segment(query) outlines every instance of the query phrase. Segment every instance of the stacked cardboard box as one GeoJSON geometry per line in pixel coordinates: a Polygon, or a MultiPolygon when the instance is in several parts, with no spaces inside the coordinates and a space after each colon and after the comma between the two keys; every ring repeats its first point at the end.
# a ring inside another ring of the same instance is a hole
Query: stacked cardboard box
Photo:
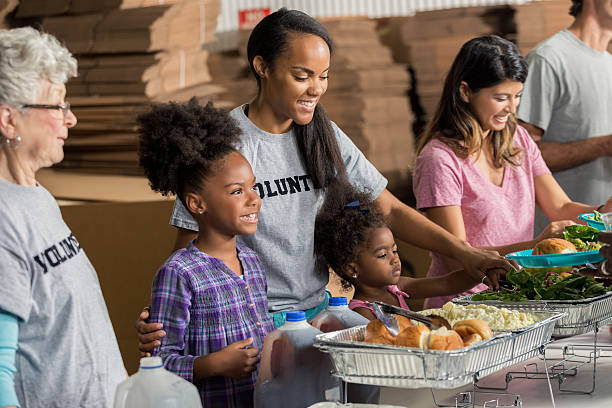
{"type": "Polygon", "coordinates": [[[410,17],[393,18],[388,21],[385,42],[391,47],[395,61],[408,64],[414,73],[416,97],[413,106],[414,113],[421,119],[429,120],[438,105],[444,78],[460,48],[467,41],[477,36],[491,34],[507,35],[515,30],[512,18],[513,10],[508,7],[472,7],[420,12],[410,17]]]}
{"type": "Polygon", "coordinates": [[[169,5],[180,2],[182,0],[99,0],[95,1],[87,0],[25,0],[20,7],[17,16],[19,18],[25,18],[66,14],[82,14],[115,9],[123,9],[136,8],[160,5],[169,5]]]}
{"type": "Polygon", "coordinates": [[[241,42],[238,49],[222,52],[216,52],[210,53],[207,63],[209,72],[213,83],[224,89],[215,96],[215,105],[226,105],[229,107],[234,107],[251,101],[257,95],[257,84],[250,70],[246,54],[246,42],[241,42]]]}
{"type": "MultiPolygon", "coordinates": [[[[517,26],[517,43],[523,55],[525,55],[534,48],[537,44],[558,32],[569,27],[574,22],[574,17],[569,15],[569,11],[571,3],[569,0],[547,0],[516,6],[516,13],[515,17],[517,26]]],[[[607,51],[612,52],[612,44],[610,44],[607,51]]]]}
{"type": "Polygon", "coordinates": [[[152,98],[204,82],[210,81],[206,63],[208,53],[202,49],[202,45],[212,41],[220,6],[219,0],[183,0],[168,4],[128,9],[113,9],[94,13],[74,15],[70,14],[42,18],[42,27],[62,40],[71,51],[80,57],[81,77],[70,84],[71,95],[142,95],[152,98]]]}
{"type": "Polygon", "coordinates": [[[137,157],[136,115],[146,109],[151,101],[186,100],[193,96],[205,103],[224,89],[212,84],[207,64],[208,52],[202,49],[203,45],[214,40],[213,34],[220,9],[220,0],[177,0],[164,2],[147,0],[105,0],[94,2],[82,0],[22,0],[16,12],[16,18],[39,19],[42,28],[58,37],[79,60],[79,76],[67,84],[68,98],[78,119],[77,126],[71,130],[65,146],[65,158],[59,168],[118,174],[140,174],[137,157]]]}
{"type": "Polygon", "coordinates": [[[569,0],[553,0],[545,1],[535,2],[515,7],[516,11],[515,18],[517,26],[517,45],[524,56],[540,42],[560,31],[570,26],[573,21],[573,17],[568,13],[571,3],[569,0]]]}
{"type": "Polygon", "coordinates": [[[329,87],[321,101],[329,116],[353,141],[379,170],[390,178],[391,187],[405,182],[414,158],[414,138],[412,128],[413,117],[408,103],[407,94],[410,83],[410,78],[405,65],[394,63],[390,50],[380,42],[375,20],[359,18],[324,22],[333,39],[335,47],[329,77],[329,87]]]}

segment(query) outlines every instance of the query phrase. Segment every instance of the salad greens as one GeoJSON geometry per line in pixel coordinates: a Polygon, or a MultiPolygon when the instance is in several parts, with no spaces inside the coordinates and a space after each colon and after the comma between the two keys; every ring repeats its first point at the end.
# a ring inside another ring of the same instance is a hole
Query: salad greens
{"type": "Polygon", "coordinates": [[[591,217],[590,218],[595,221],[603,222],[601,215],[601,213],[595,210],[593,212],[593,216],[591,217]]]}
{"type": "Polygon", "coordinates": [[[602,283],[598,283],[591,277],[572,272],[566,272],[558,273],[546,268],[516,270],[512,268],[506,273],[506,280],[513,285],[513,289],[504,289],[497,291],[489,290],[472,295],[472,300],[478,301],[489,300],[498,300],[510,302],[533,300],[576,300],[596,297],[607,293],[608,289],[602,283]]]}
{"type": "Polygon", "coordinates": [[[573,244],[578,251],[582,251],[597,250],[601,248],[601,244],[598,242],[599,230],[590,226],[582,225],[570,225],[565,227],[565,231],[563,233],[563,238],[573,244]]]}

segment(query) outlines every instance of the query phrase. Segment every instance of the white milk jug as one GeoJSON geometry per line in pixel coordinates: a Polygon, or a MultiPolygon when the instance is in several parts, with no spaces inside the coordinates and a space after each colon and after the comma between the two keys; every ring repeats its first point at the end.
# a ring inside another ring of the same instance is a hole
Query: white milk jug
{"type": "Polygon", "coordinates": [[[172,408],[176,407],[187,408],[202,408],[200,397],[196,387],[191,383],[168,371],[164,368],[160,357],[141,357],[139,371],[118,385],[115,395],[114,408],[172,408]]]}

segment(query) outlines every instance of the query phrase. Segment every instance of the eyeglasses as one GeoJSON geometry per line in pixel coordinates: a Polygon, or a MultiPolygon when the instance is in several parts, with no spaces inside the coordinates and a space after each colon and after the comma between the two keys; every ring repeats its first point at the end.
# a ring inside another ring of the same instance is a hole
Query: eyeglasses
{"type": "Polygon", "coordinates": [[[61,110],[63,115],[63,118],[66,119],[67,114],[70,109],[70,104],[69,102],[65,102],[65,104],[61,105],[60,104],[56,105],[36,104],[26,104],[21,106],[24,108],[47,109],[54,110],[61,110]]]}

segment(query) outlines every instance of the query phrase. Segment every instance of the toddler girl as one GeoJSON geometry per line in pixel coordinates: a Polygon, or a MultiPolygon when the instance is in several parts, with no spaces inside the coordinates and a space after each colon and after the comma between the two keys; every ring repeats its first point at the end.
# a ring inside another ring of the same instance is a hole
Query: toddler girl
{"type": "Polygon", "coordinates": [[[317,216],[315,226],[315,253],[319,262],[325,262],[341,279],[345,287],[353,286],[355,290],[353,298],[349,304],[350,309],[370,319],[376,319],[370,302],[378,301],[408,309],[406,298],[423,298],[458,293],[479,283],[461,270],[440,277],[415,279],[401,276],[401,264],[393,234],[378,211],[371,196],[367,193],[358,191],[346,184],[338,184],[330,188],[325,201],[317,216]]]}
{"type": "Polygon", "coordinates": [[[167,369],[194,383],[198,387],[203,405],[207,407],[248,407],[253,405],[255,372],[264,338],[274,327],[267,311],[267,285],[263,267],[257,255],[250,249],[236,242],[236,234],[252,234],[256,231],[261,200],[254,188],[256,182],[250,164],[235,148],[242,132],[229,115],[209,105],[202,107],[194,98],[187,104],[170,103],[154,105],[151,111],[139,117],[140,133],[140,160],[153,189],[164,194],[176,194],[199,225],[199,234],[186,248],[176,251],[159,269],[153,282],[151,304],[151,322],[162,323],[167,333],[154,353],[161,356],[167,369]]]}

